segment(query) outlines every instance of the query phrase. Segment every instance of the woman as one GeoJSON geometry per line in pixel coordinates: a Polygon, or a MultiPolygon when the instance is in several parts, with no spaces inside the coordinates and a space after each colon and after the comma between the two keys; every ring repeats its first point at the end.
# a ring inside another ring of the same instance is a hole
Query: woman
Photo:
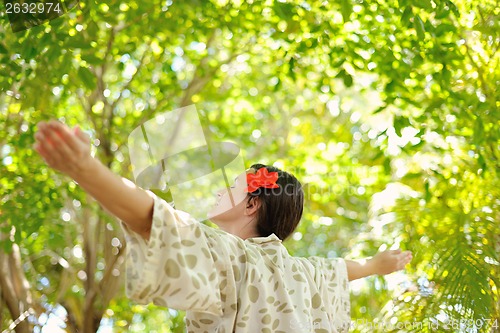
{"type": "Polygon", "coordinates": [[[66,174],[72,178],[107,210],[122,221],[127,240],[127,293],[132,299],[186,311],[186,327],[189,332],[346,332],[350,325],[348,281],[375,274],[386,274],[402,269],[411,259],[411,253],[398,250],[381,252],[365,262],[314,257],[306,258],[291,257],[281,242],[293,233],[302,215],[303,195],[301,185],[295,177],[274,167],[254,164],[245,174],[238,175],[232,187],[219,193],[219,201],[209,214],[209,219],[218,225],[219,230],[194,221],[186,214],[176,210],[150,192],[142,190],[130,181],[115,175],[90,154],[90,139],[79,128],[71,129],[57,121],[39,122],[35,148],[49,166],[66,174]]]}

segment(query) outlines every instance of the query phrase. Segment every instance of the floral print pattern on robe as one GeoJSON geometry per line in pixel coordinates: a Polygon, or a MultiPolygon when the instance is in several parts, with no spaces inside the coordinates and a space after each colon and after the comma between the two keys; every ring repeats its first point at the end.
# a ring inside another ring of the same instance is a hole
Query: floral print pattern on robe
{"type": "Polygon", "coordinates": [[[187,213],[176,210],[163,200],[155,196],[151,235],[148,241],[130,230],[122,223],[127,241],[126,293],[132,299],[141,303],[152,302],[157,305],[186,311],[185,323],[188,332],[265,333],[316,332],[348,332],[350,324],[350,308],[347,272],[345,261],[339,258],[331,259],[316,257],[303,258],[290,256],[278,237],[273,234],[267,237],[258,237],[245,240],[223,231],[192,220],[187,213]]]}

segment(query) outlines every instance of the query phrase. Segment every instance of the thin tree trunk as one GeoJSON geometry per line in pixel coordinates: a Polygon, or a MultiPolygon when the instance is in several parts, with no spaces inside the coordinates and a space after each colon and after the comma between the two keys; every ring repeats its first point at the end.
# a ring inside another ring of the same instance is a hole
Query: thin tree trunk
{"type": "Polygon", "coordinates": [[[0,281],[1,299],[7,308],[15,325],[14,329],[16,333],[30,333],[32,330],[30,325],[26,320],[22,320],[27,311],[33,311],[34,305],[30,290],[30,285],[26,278],[22,268],[20,250],[18,244],[13,244],[11,253],[7,253],[0,249],[0,281]]]}

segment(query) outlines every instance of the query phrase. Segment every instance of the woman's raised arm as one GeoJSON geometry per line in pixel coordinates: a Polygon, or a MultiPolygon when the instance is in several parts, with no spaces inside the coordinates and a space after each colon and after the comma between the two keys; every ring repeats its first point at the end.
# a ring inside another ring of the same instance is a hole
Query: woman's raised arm
{"type": "Polygon", "coordinates": [[[43,158],[49,166],[71,177],[89,194],[93,197],[109,212],[127,224],[130,229],[138,233],[146,239],[149,239],[152,220],[153,204],[153,198],[144,190],[138,187],[131,181],[116,175],[97,159],[92,157],[90,153],[90,140],[87,134],[81,131],[79,127],[72,129],[57,121],[52,120],[48,122],[40,122],[35,137],[36,141],[34,148],[43,158]]]}

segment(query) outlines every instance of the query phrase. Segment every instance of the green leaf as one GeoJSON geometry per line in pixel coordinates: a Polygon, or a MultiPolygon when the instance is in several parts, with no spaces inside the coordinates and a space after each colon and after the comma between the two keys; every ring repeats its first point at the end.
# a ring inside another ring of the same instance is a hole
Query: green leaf
{"type": "Polygon", "coordinates": [[[374,109],[373,114],[375,114],[379,113],[383,111],[387,108],[387,105],[383,105],[381,106],[375,110],[374,109]]]}
{"type": "Polygon", "coordinates": [[[446,7],[444,2],[439,2],[436,12],[435,18],[438,19],[443,19],[449,16],[450,15],[450,11],[448,7],[447,6],[446,7]]]}
{"type": "Polygon", "coordinates": [[[406,9],[409,5],[409,0],[398,0],[398,7],[401,8],[405,8],[406,6],[406,9]]]}
{"type": "Polygon", "coordinates": [[[342,69],[341,69],[337,75],[337,77],[342,79],[346,87],[351,87],[353,84],[353,78],[346,70],[342,69]]]}
{"type": "Polygon", "coordinates": [[[432,10],[432,5],[430,0],[414,0],[413,3],[416,7],[419,7],[428,10],[432,10]]]}
{"type": "Polygon", "coordinates": [[[4,43],[0,43],[0,54],[8,54],[8,51],[3,44],[4,43]]]}
{"type": "Polygon", "coordinates": [[[425,37],[425,28],[424,24],[422,20],[418,14],[417,13],[414,17],[414,27],[417,33],[418,38],[422,41],[425,37]]]}
{"type": "Polygon", "coordinates": [[[99,28],[97,24],[93,21],[92,21],[87,24],[87,31],[90,36],[97,36],[98,34],[99,28]]]}
{"type": "Polygon", "coordinates": [[[88,49],[92,48],[90,41],[86,41],[79,33],[78,35],[71,37],[67,38],[65,42],[65,47],[72,49],[88,49]]]}
{"type": "Polygon", "coordinates": [[[98,57],[93,53],[86,53],[81,55],[82,60],[84,60],[90,64],[93,65],[99,65],[103,63],[103,59],[102,59],[98,57]]]}
{"type": "Polygon", "coordinates": [[[81,80],[84,84],[87,89],[91,90],[95,89],[96,85],[96,78],[88,68],[84,67],[80,67],[78,70],[78,75],[81,80]]]}
{"type": "Polygon", "coordinates": [[[296,75],[294,70],[295,66],[295,58],[293,57],[292,56],[289,62],[289,69],[288,74],[295,82],[296,78],[296,75]]]}
{"type": "Polygon", "coordinates": [[[346,73],[346,74],[343,79],[344,79],[344,83],[346,86],[347,87],[352,87],[353,83],[353,78],[350,74],[346,73]]]}
{"type": "Polygon", "coordinates": [[[37,49],[30,44],[26,43],[22,49],[21,52],[21,57],[28,60],[34,58],[38,51],[37,49]]]}
{"type": "Polygon", "coordinates": [[[275,2],[274,3],[274,9],[277,14],[280,18],[285,20],[289,20],[293,14],[293,5],[289,3],[281,2],[277,1],[275,2]]]}
{"type": "Polygon", "coordinates": [[[344,23],[346,23],[350,21],[350,16],[353,10],[353,6],[351,0],[341,0],[341,12],[343,19],[344,23]]]}
{"type": "Polygon", "coordinates": [[[457,6],[451,1],[446,1],[446,3],[452,12],[458,17],[460,16],[460,12],[457,6]]]}
{"type": "Polygon", "coordinates": [[[401,137],[401,130],[406,127],[410,126],[411,124],[408,118],[403,116],[395,116],[393,124],[396,134],[401,137]]]}
{"type": "Polygon", "coordinates": [[[413,7],[409,6],[405,8],[401,17],[401,22],[409,24],[411,23],[410,19],[411,19],[413,12],[412,13],[412,8],[413,7]]]}
{"type": "Polygon", "coordinates": [[[438,25],[435,30],[435,35],[438,36],[438,37],[448,33],[455,33],[457,30],[456,26],[453,25],[448,23],[442,23],[438,25]]]}
{"type": "Polygon", "coordinates": [[[484,129],[484,125],[482,120],[481,117],[477,117],[475,122],[474,131],[474,141],[476,144],[476,145],[480,146],[484,139],[485,130],[484,129]]]}

